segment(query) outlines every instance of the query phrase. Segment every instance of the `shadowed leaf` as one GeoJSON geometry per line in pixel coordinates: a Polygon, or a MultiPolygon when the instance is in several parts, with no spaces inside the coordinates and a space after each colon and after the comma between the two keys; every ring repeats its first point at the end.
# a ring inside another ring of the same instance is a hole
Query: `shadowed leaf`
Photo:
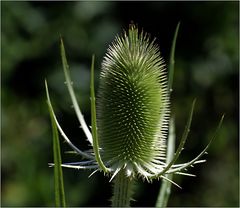
{"type": "Polygon", "coordinates": [[[51,109],[49,101],[49,96],[47,88],[47,82],[45,82],[47,97],[48,98],[47,102],[51,120],[52,127],[53,143],[54,163],[54,178],[55,198],[55,206],[58,207],[66,207],[65,196],[64,187],[64,183],[62,170],[61,163],[62,163],[61,158],[61,152],[60,148],[58,132],[56,122],[55,124],[54,116],[51,109]]]}

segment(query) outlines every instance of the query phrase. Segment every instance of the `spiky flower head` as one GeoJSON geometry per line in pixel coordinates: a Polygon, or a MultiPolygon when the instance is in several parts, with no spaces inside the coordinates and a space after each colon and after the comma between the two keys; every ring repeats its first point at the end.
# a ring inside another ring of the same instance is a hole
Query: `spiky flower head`
{"type": "Polygon", "coordinates": [[[165,162],[165,141],[167,134],[169,114],[169,99],[166,80],[165,66],[158,47],[154,40],[150,41],[149,35],[143,32],[139,33],[138,29],[134,25],[130,25],[128,32],[124,32],[122,37],[117,36],[115,40],[109,48],[102,63],[102,69],[100,77],[100,85],[97,103],[97,124],[98,128],[99,142],[101,149],[101,156],[104,163],[114,171],[125,169],[127,176],[139,175],[145,177],[149,175],[154,175],[163,170],[162,162],[165,162]]]}
{"type": "MultiPolygon", "coordinates": [[[[130,25],[129,30],[121,36],[117,36],[115,40],[109,48],[102,64],[102,69],[100,79],[100,87],[98,95],[97,116],[96,120],[96,113],[94,83],[94,55],[92,59],[91,70],[91,119],[92,127],[91,132],[83,117],[75,95],[68,67],[63,41],[61,39],[61,55],[66,83],[76,115],[89,143],[93,148],[87,151],[83,151],[77,148],[66,135],[60,125],[53,109],[48,90],[47,82],[45,82],[47,101],[53,128],[53,139],[58,141],[58,130],[64,139],[75,152],[85,158],[85,161],[65,163],[61,165],[62,167],[94,170],[91,175],[97,171],[102,171],[106,174],[111,175],[110,181],[115,178],[113,206],[129,206],[129,202],[131,197],[131,189],[132,179],[136,176],[141,176],[149,180],[161,178],[178,186],[176,183],[169,178],[169,174],[193,175],[185,172],[187,168],[199,163],[205,162],[207,160],[198,160],[205,154],[211,143],[215,139],[223,121],[224,115],[222,117],[216,130],[214,135],[207,145],[195,158],[188,162],[181,164],[175,164],[182,151],[190,129],[195,102],[193,101],[185,128],[178,146],[174,154],[174,142],[175,138],[174,129],[174,122],[172,118],[168,129],[169,117],[169,93],[172,83],[174,64],[174,53],[178,28],[180,27],[178,23],[174,37],[171,51],[169,71],[169,82],[167,87],[167,80],[165,72],[165,66],[160,55],[159,49],[155,42],[150,40],[149,36],[143,32],[139,33],[137,28],[133,25],[130,25]],[[167,160],[165,155],[166,149],[165,143],[169,128],[167,155],[167,160]]],[[[59,155],[60,151],[54,149],[56,161],[56,179],[58,182],[59,168],[60,164],[59,155]]]]}

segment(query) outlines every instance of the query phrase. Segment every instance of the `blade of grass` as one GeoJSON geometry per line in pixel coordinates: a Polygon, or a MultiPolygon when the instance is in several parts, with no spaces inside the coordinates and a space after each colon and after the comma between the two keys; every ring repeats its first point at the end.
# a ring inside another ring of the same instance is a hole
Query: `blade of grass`
{"type": "Polygon", "coordinates": [[[102,160],[99,152],[98,137],[97,130],[96,113],[95,97],[94,82],[94,62],[95,58],[93,54],[92,58],[91,69],[91,79],[90,83],[91,99],[91,116],[92,130],[93,144],[94,154],[97,162],[99,166],[104,172],[105,173],[109,172],[108,171],[107,167],[104,164],[102,160]]]}
{"type": "Polygon", "coordinates": [[[55,197],[55,206],[58,207],[66,207],[65,195],[64,188],[64,183],[62,170],[61,163],[62,163],[61,158],[61,152],[59,140],[58,132],[56,124],[54,118],[54,116],[51,110],[50,106],[49,101],[47,101],[49,112],[51,120],[52,130],[53,139],[53,143],[54,169],[54,179],[55,197]]]}

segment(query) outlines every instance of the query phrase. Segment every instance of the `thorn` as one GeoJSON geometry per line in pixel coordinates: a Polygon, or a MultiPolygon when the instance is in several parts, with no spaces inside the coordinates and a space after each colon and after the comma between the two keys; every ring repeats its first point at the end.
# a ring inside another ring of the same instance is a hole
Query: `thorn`
{"type": "Polygon", "coordinates": [[[121,169],[119,167],[114,173],[109,181],[110,182],[111,182],[121,169]]]}
{"type": "Polygon", "coordinates": [[[48,163],[49,168],[50,167],[54,167],[54,163],[48,163]]]}
{"type": "Polygon", "coordinates": [[[207,161],[205,160],[198,160],[197,162],[196,160],[194,164],[203,163],[207,161]]]}
{"type": "Polygon", "coordinates": [[[195,177],[197,176],[189,173],[181,172],[180,172],[175,173],[181,175],[186,176],[195,177]]]}
{"type": "Polygon", "coordinates": [[[100,170],[98,169],[97,169],[91,173],[88,177],[89,178],[98,171],[100,170]]]}
{"type": "Polygon", "coordinates": [[[183,188],[176,183],[168,178],[164,176],[161,176],[163,179],[171,183],[181,189],[183,188]]]}

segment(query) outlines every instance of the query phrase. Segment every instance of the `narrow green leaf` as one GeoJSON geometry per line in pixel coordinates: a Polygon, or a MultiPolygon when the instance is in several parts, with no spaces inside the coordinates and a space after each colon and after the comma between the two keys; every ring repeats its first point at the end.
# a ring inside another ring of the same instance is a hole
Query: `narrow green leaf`
{"type": "Polygon", "coordinates": [[[196,100],[194,100],[192,104],[192,105],[187,122],[187,123],[184,130],[182,137],[180,141],[180,143],[175,154],[174,155],[173,159],[171,161],[164,170],[157,175],[158,176],[154,176],[151,178],[157,178],[166,173],[176,161],[181,153],[181,151],[182,151],[188,135],[189,133],[192,120],[193,113],[195,105],[196,100]]]}
{"type": "Polygon", "coordinates": [[[222,115],[222,116],[217,127],[213,136],[207,145],[202,151],[199,155],[189,162],[182,166],[178,168],[175,168],[168,172],[170,172],[170,173],[183,170],[197,162],[198,160],[199,159],[205,154],[210,145],[215,139],[218,135],[219,131],[220,130],[224,119],[224,115],[222,115]]]}
{"type": "MultiPolygon", "coordinates": [[[[172,180],[173,176],[173,174],[168,174],[164,176],[170,180],[170,181],[164,180],[162,180],[161,188],[160,189],[156,204],[156,207],[159,208],[166,207],[171,191],[171,182],[169,182],[172,180]]],[[[167,163],[170,163],[174,156],[175,146],[175,123],[173,119],[170,120],[169,134],[167,148],[167,163]]]]}
{"type": "Polygon", "coordinates": [[[51,120],[52,127],[53,143],[54,169],[54,177],[55,197],[55,206],[58,207],[66,207],[65,196],[64,187],[64,183],[62,170],[61,163],[62,163],[61,158],[61,152],[60,148],[58,132],[56,122],[55,124],[54,116],[50,107],[49,99],[49,95],[47,86],[47,82],[45,81],[46,92],[47,96],[47,102],[50,116],[51,120]]]}
{"type": "Polygon", "coordinates": [[[67,86],[72,102],[74,109],[76,113],[77,117],[84,132],[89,142],[92,144],[92,136],[90,131],[86,123],[82,114],[76,98],[74,90],[73,91],[72,81],[70,77],[69,71],[69,67],[67,61],[65,50],[62,38],[61,40],[60,48],[61,50],[61,56],[62,60],[63,68],[64,73],[67,86]]]}
{"type": "Polygon", "coordinates": [[[94,81],[94,60],[95,58],[93,54],[92,58],[91,69],[91,79],[90,83],[91,97],[91,115],[92,131],[93,143],[93,147],[95,155],[96,160],[101,169],[106,173],[108,172],[108,170],[105,166],[100,156],[99,150],[98,139],[97,129],[96,116],[96,109],[95,98],[94,81]]]}
{"type": "MultiPolygon", "coordinates": [[[[75,154],[76,153],[84,157],[84,158],[93,159],[94,159],[94,156],[91,155],[87,153],[82,151],[75,146],[68,138],[66,134],[64,132],[59,123],[57,119],[51,103],[50,97],[48,94],[47,100],[48,98],[49,111],[50,109],[51,113],[53,116],[54,121],[58,129],[58,130],[64,139],[73,150],[75,150],[75,154]]],[[[48,89],[46,88],[47,93],[48,93],[48,89]]]]}
{"type": "Polygon", "coordinates": [[[169,71],[168,84],[168,88],[171,93],[172,90],[173,79],[174,73],[175,57],[175,50],[177,37],[180,25],[180,22],[179,22],[176,27],[174,36],[171,48],[170,56],[169,67],[169,71]]]}

